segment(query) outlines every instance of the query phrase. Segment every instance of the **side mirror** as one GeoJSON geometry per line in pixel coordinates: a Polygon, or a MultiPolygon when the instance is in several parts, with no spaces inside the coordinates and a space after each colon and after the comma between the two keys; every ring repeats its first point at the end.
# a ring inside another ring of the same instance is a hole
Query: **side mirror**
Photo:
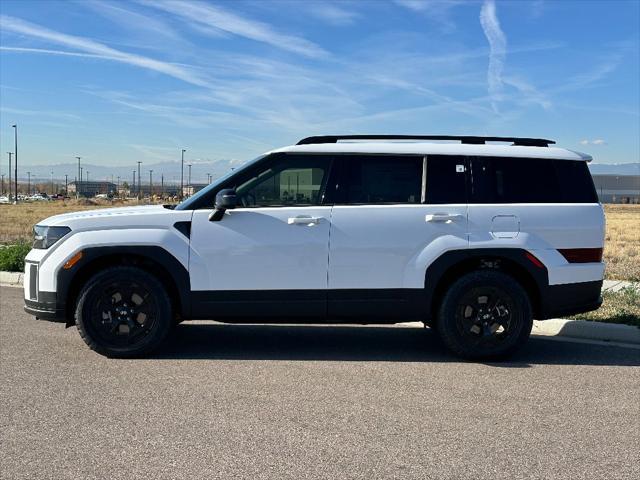
{"type": "Polygon", "coordinates": [[[210,214],[209,219],[211,221],[219,221],[223,218],[225,210],[236,208],[237,204],[237,197],[236,193],[234,189],[223,189],[216,194],[215,203],[215,207],[214,211],[210,214]]]}

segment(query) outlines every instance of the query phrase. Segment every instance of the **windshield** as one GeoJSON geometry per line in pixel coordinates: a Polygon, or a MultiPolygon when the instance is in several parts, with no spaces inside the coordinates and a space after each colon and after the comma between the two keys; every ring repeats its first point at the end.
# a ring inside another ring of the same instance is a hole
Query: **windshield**
{"type": "Polygon", "coordinates": [[[263,154],[243,164],[239,167],[231,170],[222,176],[218,178],[209,185],[190,197],[186,199],[175,207],[175,210],[189,210],[193,208],[192,205],[195,205],[199,199],[205,196],[235,174],[265,157],[267,154],[263,154]]]}

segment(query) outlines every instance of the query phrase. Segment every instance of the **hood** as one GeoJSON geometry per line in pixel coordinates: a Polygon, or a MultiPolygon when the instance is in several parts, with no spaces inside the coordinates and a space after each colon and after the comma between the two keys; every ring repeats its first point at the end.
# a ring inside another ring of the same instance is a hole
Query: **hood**
{"type": "Polygon", "coordinates": [[[146,206],[122,207],[87,210],[56,215],[37,222],[38,225],[57,226],[66,226],[69,222],[78,220],[107,218],[119,216],[123,216],[146,215],[154,213],[171,212],[171,210],[165,208],[161,205],[144,205],[146,206]]]}

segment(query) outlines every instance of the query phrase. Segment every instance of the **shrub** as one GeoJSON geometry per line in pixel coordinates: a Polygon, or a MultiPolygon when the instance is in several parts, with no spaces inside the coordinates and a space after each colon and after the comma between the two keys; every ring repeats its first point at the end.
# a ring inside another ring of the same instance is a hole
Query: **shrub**
{"type": "Polygon", "coordinates": [[[31,248],[31,244],[26,242],[21,242],[4,246],[0,246],[0,271],[8,271],[17,272],[24,271],[24,259],[31,248]]]}

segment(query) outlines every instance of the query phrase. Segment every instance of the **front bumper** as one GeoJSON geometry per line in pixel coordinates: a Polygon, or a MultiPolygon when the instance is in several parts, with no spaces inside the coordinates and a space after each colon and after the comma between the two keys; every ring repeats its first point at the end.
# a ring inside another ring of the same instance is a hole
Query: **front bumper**
{"type": "Polygon", "coordinates": [[[56,292],[39,291],[38,286],[39,263],[26,260],[25,264],[24,291],[25,305],[23,310],[39,319],[58,322],[66,322],[66,312],[65,305],[59,302],[56,292]]]}
{"type": "Polygon", "coordinates": [[[52,292],[39,292],[40,299],[44,296],[49,296],[54,297],[49,299],[49,301],[33,300],[25,299],[25,303],[24,310],[29,314],[34,316],[38,319],[64,323],[66,322],[66,310],[64,306],[57,303],[55,299],[56,295],[52,292]]]}

